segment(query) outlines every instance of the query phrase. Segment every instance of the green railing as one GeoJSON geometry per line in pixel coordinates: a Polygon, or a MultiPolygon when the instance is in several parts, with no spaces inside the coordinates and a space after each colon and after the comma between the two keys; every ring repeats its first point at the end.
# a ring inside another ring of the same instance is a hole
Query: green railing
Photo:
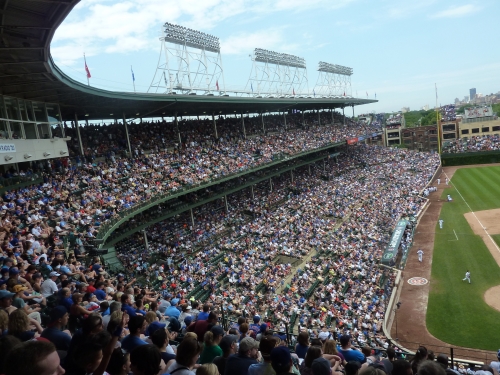
{"type": "Polygon", "coordinates": [[[470,165],[471,164],[485,164],[496,163],[500,162],[500,150],[495,150],[493,151],[484,151],[461,153],[445,153],[441,154],[441,160],[443,166],[470,165]]]}
{"type": "Polygon", "coordinates": [[[338,146],[344,145],[346,141],[342,141],[329,144],[325,146],[315,149],[301,152],[290,156],[282,153],[273,156],[273,161],[253,168],[246,169],[240,172],[226,176],[222,176],[216,179],[194,185],[183,187],[167,193],[155,196],[150,199],[127,209],[121,211],[108,221],[102,224],[99,229],[96,239],[100,241],[101,245],[118,226],[132,217],[146,210],[159,204],[186,194],[218,184],[238,178],[251,173],[278,165],[286,160],[292,160],[338,146]]]}

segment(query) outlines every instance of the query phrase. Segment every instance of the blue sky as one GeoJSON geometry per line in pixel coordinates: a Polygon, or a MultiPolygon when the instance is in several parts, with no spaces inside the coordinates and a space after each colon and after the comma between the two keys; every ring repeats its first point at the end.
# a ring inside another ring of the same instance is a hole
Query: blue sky
{"type": "Polygon", "coordinates": [[[306,58],[310,89],[317,80],[317,63],[324,61],[354,68],[352,79],[353,94],[363,98],[377,96],[379,103],[358,108],[356,112],[386,112],[399,111],[404,105],[416,110],[426,104],[433,106],[435,102],[434,82],[438,84],[439,104],[450,104],[457,96],[461,99],[469,93],[469,88],[476,87],[478,93],[487,94],[500,91],[500,51],[496,42],[498,34],[497,25],[500,4],[499,0],[466,1],[426,0],[413,1],[389,0],[137,0],[132,1],[102,0],[82,0],[57,30],[51,46],[51,52],[58,66],[71,77],[86,83],[83,59],[84,51],[92,75],[91,85],[105,89],[123,91],[133,91],[130,67],[134,68],[137,91],[147,91],[155,72],[160,50],[159,38],[162,25],[166,22],[175,23],[220,37],[225,79],[228,87],[243,89],[248,80],[252,65],[249,55],[257,47],[297,55],[306,58]]]}

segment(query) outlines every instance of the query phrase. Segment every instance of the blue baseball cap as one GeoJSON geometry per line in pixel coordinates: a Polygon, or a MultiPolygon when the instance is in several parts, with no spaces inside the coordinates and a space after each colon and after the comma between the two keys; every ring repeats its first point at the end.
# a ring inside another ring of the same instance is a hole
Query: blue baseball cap
{"type": "Polygon", "coordinates": [[[6,290],[0,290],[0,300],[4,299],[5,298],[12,298],[15,294],[16,293],[12,293],[6,290]]]}
{"type": "Polygon", "coordinates": [[[163,329],[167,326],[165,325],[167,324],[156,321],[155,321],[150,324],[149,325],[146,330],[145,333],[146,336],[150,336],[155,332],[160,329],[163,329]]]}
{"type": "Polygon", "coordinates": [[[171,305],[174,306],[178,304],[179,303],[179,299],[177,298],[175,298],[171,300],[171,305]]]}

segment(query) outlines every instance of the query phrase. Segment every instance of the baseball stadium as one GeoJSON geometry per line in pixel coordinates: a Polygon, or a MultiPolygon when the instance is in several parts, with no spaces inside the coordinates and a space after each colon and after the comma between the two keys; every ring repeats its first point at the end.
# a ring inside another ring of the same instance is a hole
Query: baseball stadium
{"type": "MultiPolygon", "coordinates": [[[[251,75],[245,90],[226,90],[219,38],[168,22],[162,28],[160,61],[148,93],[103,90],[69,77],[54,61],[50,52],[53,35],[80,0],[0,0],[2,44],[0,55],[1,272],[0,289],[0,374],[181,374],[241,374],[270,373],[370,375],[444,374],[450,371],[461,374],[496,375],[500,343],[500,195],[500,124],[494,107],[474,108],[458,116],[453,106],[436,107],[436,124],[408,130],[403,114],[369,114],[365,106],[378,101],[355,97],[351,85],[352,68],[320,60],[314,89],[308,90],[305,58],[255,47],[251,75]]],[[[92,77],[85,62],[87,79],[92,77]]]]}

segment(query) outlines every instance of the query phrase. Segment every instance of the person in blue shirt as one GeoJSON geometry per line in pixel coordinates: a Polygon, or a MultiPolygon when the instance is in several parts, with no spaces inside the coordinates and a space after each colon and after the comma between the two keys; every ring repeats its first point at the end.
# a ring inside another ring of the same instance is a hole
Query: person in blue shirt
{"type": "Polygon", "coordinates": [[[96,285],[96,289],[94,293],[99,301],[103,301],[106,300],[107,295],[105,291],[104,290],[104,282],[98,282],[96,285]]]}
{"type": "Polygon", "coordinates": [[[340,344],[341,346],[337,348],[338,352],[342,354],[347,362],[353,361],[357,361],[361,364],[367,362],[364,354],[358,350],[351,348],[351,336],[347,335],[342,335],[340,339],[340,344]]]}
{"type": "Polygon", "coordinates": [[[50,341],[55,345],[57,350],[66,351],[69,349],[70,344],[71,340],[71,336],[65,332],[62,331],[62,328],[67,325],[69,317],[67,310],[64,306],[57,306],[51,310],[50,315],[50,321],[46,329],[44,329],[40,336],[50,341]]]}
{"type": "Polygon", "coordinates": [[[164,315],[170,317],[179,318],[180,314],[180,310],[176,307],[177,303],[178,305],[179,299],[175,298],[171,300],[171,306],[169,306],[166,310],[164,315]]]}
{"type": "Polygon", "coordinates": [[[130,353],[134,349],[139,346],[143,345],[147,345],[147,342],[141,339],[140,335],[146,331],[147,323],[144,316],[137,316],[139,315],[131,317],[128,323],[130,334],[123,339],[121,343],[121,348],[126,351],[130,353]]]}
{"type": "Polygon", "coordinates": [[[130,297],[128,294],[125,293],[121,295],[122,311],[126,311],[130,317],[136,316],[137,315],[135,309],[131,306],[131,302],[130,297]]]}
{"type": "Polygon", "coordinates": [[[198,321],[203,320],[207,320],[210,312],[210,307],[208,304],[204,304],[206,305],[203,305],[203,311],[199,313],[197,319],[198,321]]]}

